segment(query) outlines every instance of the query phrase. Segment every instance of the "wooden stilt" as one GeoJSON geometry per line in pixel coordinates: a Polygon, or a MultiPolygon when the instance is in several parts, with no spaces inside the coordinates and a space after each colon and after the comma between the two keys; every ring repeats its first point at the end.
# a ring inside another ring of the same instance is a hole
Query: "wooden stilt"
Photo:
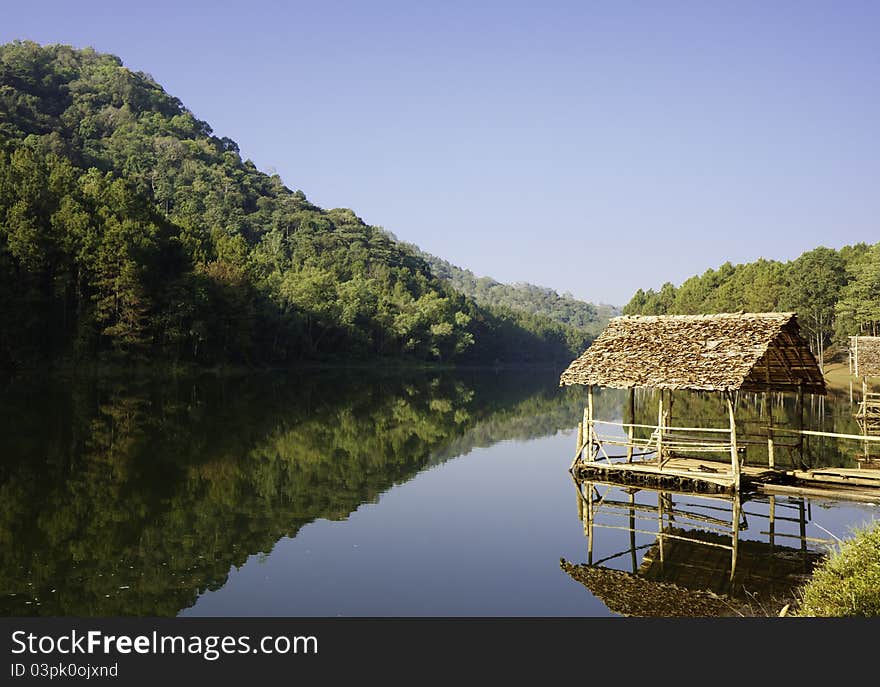
{"type": "Polygon", "coordinates": [[[740,487],[740,469],[737,442],[735,416],[732,393],[728,391],[725,394],[727,402],[730,426],[730,448],[732,472],[735,489],[738,491],[740,487]]]}
{"type": "Polygon", "coordinates": [[[658,492],[658,541],[659,555],[661,566],[661,570],[665,557],[664,547],[663,526],[664,509],[663,508],[663,492],[658,492]]]}
{"type": "Polygon", "coordinates": [[[768,443],[768,465],[771,469],[775,468],[774,434],[773,421],[773,415],[772,409],[768,416],[768,435],[767,439],[768,443]]]}
{"type": "Polygon", "coordinates": [[[588,541],[588,564],[592,566],[593,556],[593,487],[591,482],[586,483],[587,491],[586,503],[587,509],[587,517],[586,526],[588,541]]]}
{"type": "Polygon", "coordinates": [[[663,460],[663,426],[664,422],[663,391],[661,388],[659,395],[658,408],[657,439],[657,455],[658,465],[662,470],[663,460]]]}
{"type": "Polygon", "coordinates": [[[635,522],[635,492],[630,489],[629,498],[630,505],[629,516],[630,544],[632,573],[636,574],[638,566],[637,564],[635,522]]]}
{"type": "MultiPolygon", "coordinates": [[[[803,432],[804,424],[804,396],[803,385],[799,383],[796,404],[796,412],[798,425],[797,428],[799,432],[803,432]]],[[[801,433],[798,436],[798,454],[800,466],[805,468],[804,455],[804,435],[801,433]]]]}
{"type": "Polygon", "coordinates": [[[854,350],[854,354],[853,367],[855,375],[859,375],[858,352],[858,340],[856,336],[851,338],[852,343],[851,350],[854,350]]]}
{"type": "Polygon", "coordinates": [[[804,499],[801,498],[798,503],[799,517],[799,529],[801,548],[803,558],[804,572],[809,572],[808,565],[806,531],[806,515],[804,499]]]}
{"type": "Polygon", "coordinates": [[[774,495],[769,495],[769,541],[771,548],[775,546],[775,511],[776,499],[774,495]]]}
{"type": "Polygon", "coordinates": [[[733,496],[732,509],[731,558],[730,582],[733,583],[736,570],[738,546],[739,522],[741,511],[740,496],[740,492],[736,491],[733,496]]]}
{"type": "Polygon", "coordinates": [[[633,457],[633,449],[634,427],[631,425],[635,424],[635,397],[634,390],[631,386],[628,391],[628,417],[627,422],[630,426],[628,430],[627,462],[631,464],[633,457]]]}
{"type": "Polygon", "coordinates": [[[595,434],[593,421],[594,417],[593,398],[593,385],[588,385],[588,401],[587,412],[588,414],[586,427],[587,443],[587,461],[592,462],[594,458],[593,448],[595,440],[595,434]]]}

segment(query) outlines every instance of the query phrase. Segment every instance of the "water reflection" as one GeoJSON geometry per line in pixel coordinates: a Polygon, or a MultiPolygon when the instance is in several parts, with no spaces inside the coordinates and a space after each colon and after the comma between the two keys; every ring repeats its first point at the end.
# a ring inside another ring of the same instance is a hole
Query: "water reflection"
{"type": "MultiPolygon", "coordinates": [[[[555,371],[369,372],[316,370],[309,372],[109,379],[81,378],[8,385],[0,391],[0,615],[156,615],[198,614],[523,615],[605,614],[608,610],[555,567],[559,554],[576,561],[585,547],[580,524],[573,519],[568,467],[584,400],[583,389],[558,390],[555,371]],[[382,504],[348,515],[382,496],[382,504]],[[496,575],[500,560],[505,561],[506,576],[496,575]]],[[[629,504],[630,494],[616,487],[593,517],[594,569],[619,569],[633,579],[647,557],[658,559],[656,521],[639,521],[632,555],[628,511],[621,511],[624,530],[601,529],[609,499],[629,504]]],[[[781,517],[797,518],[796,501],[776,499],[773,546],[801,551],[799,525],[781,517]]],[[[595,400],[604,417],[621,418],[625,394],[603,389],[595,400]]],[[[821,523],[840,537],[870,509],[834,508],[837,524],[821,523]]],[[[768,512],[770,502],[747,503],[739,539],[755,539],[754,508],[768,512]]],[[[683,516],[669,520],[681,497],[664,502],[664,528],[684,526],[683,516]]],[[[827,407],[827,417],[855,423],[849,403],[827,407]]],[[[806,501],[806,536],[822,538],[811,514],[818,502],[806,501]]],[[[680,540],[663,536],[663,562],[667,570],[680,540]]],[[[740,583],[749,544],[739,541],[736,583],[740,583]]],[[[659,506],[644,489],[632,496],[639,508],[659,506]]],[[[730,562],[730,550],[708,545],[716,555],[730,562]]],[[[722,520],[716,511],[686,509],[722,520]]],[[[809,555],[822,547],[805,538],[809,555]]],[[[716,595],[733,593],[709,585],[716,595]]]]}
{"type": "MultiPolygon", "coordinates": [[[[867,467],[872,455],[880,455],[880,442],[821,436],[799,436],[785,430],[799,427],[801,420],[796,396],[789,394],[740,392],[734,395],[738,445],[745,451],[743,457],[745,465],[764,466],[769,465],[768,436],[772,432],[776,466],[783,469],[809,469],[829,467],[850,468],[867,467]]],[[[850,435],[880,435],[880,424],[865,423],[860,415],[859,405],[840,389],[830,389],[827,397],[809,395],[805,398],[803,424],[805,429],[850,435]]],[[[727,427],[727,412],[723,395],[715,393],[676,392],[666,424],[699,427],[727,427]]],[[[657,390],[636,390],[634,411],[636,424],[657,425],[657,390]]],[[[644,429],[635,429],[636,439],[647,439],[651,431],[644,429]]],[[[604,419],[622,420],[622,415],[609,415],[596,415],[604,419]]],[[[619,397],[618,403],[622,403],[623,392],[615,392],[619,397]]],[[[880,418],[880,408],[875,417],[880,418]]],[[[726,455],[718,458],[726,461],[726,455]]]]}
{"type": "Polygon", "coordinates": [[[775,496],[706,495],[638,488],[586,481],[576,484],[578,516],[583,523],[587,545],[586,563],[580,565],[562,560],[562,569],[584,585],[616,614],[644,616],[728,616],[774,614],[795,599],[796,591],[835,540],[806,534],[812,519],[812,501],[801,497],[775,496]],[[609,532],[626,535],[624,541],[617,537],[613,545],[598,540],[609,532]],[[601,558],[594,559],[594,546],[603,552],[601,558]]]}
{"type": "Polygon", "coordinates": [[[193,604],[200,593],[223,587],[232,566],[241,566],[251,554],[270,552],[281,537],[294,537],[304,525],[319,518],[338,520],[424,469],[472,449],[505,439],[541,436],[574,426],[577,397],[559,392],[548,374],[443,373],[376,374],[340,370],[305,373],[129,379],[80,379],[8,386],[0,398],[0,615],[173,615],[193,604]]]}

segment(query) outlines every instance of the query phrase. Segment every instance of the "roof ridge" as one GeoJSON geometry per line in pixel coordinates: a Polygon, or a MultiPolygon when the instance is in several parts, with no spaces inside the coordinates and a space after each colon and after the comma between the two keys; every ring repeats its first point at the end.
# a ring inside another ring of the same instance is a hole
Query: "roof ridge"
{"type": "Polygon", "coordinates": [[[632,315],[621,315],[610,319],[615,320],[660,320],[679,319],[700,320],[723,319],[789,319],[796,316],[796,312],[788,311],[756,312],[747,312],[739,311],[737,312],[711,313],[689,314],[632,315]]]}

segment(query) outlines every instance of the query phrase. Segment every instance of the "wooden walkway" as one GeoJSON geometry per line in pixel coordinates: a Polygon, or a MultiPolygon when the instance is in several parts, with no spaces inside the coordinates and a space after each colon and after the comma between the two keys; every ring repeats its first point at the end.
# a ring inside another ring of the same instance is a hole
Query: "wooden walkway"
{"type": "MultiPolygon", "coordinates": [[[[727,493],[735,491],[735,482],[726,470],[728,466],[722,462],[672,456],[665,459],[661,470],[656,460],[634,461],[630,463],[604,461],[580,462],[572,468],[574,476],[579,480],[606,481],[621,484],[666,487],[715,493],[727,493]]],[[[880,468],[846,468],[784,469],[744,465],[741,468],[741,489],[745,491],[837,498],[878,503],[880,499],[880,468]]]]}

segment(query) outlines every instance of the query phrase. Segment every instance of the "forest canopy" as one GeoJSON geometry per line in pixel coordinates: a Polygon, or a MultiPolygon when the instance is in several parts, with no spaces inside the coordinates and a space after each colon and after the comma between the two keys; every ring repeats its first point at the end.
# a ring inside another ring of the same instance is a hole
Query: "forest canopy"
{"type": "Polygon", "coordinates": [[[131,71],[115,56],[63,46],[18,41],[0,46],[0,368],[16,368],[42,361],[110,359],[127,363],[161,360],[201,364],[286,364],[304,360],[379,356],[434,361],[489,362],[564,362],[587,346],[595,329],[576,318],[568,321],[510,303],[479,303],[436,275],[424,257],[380,228],[366,224],[350,209],[325,210],[309,202],[304,192],[286,187],[279,176],[261,173],[230,138],[220,137],[145,73],[131,71]]]}

